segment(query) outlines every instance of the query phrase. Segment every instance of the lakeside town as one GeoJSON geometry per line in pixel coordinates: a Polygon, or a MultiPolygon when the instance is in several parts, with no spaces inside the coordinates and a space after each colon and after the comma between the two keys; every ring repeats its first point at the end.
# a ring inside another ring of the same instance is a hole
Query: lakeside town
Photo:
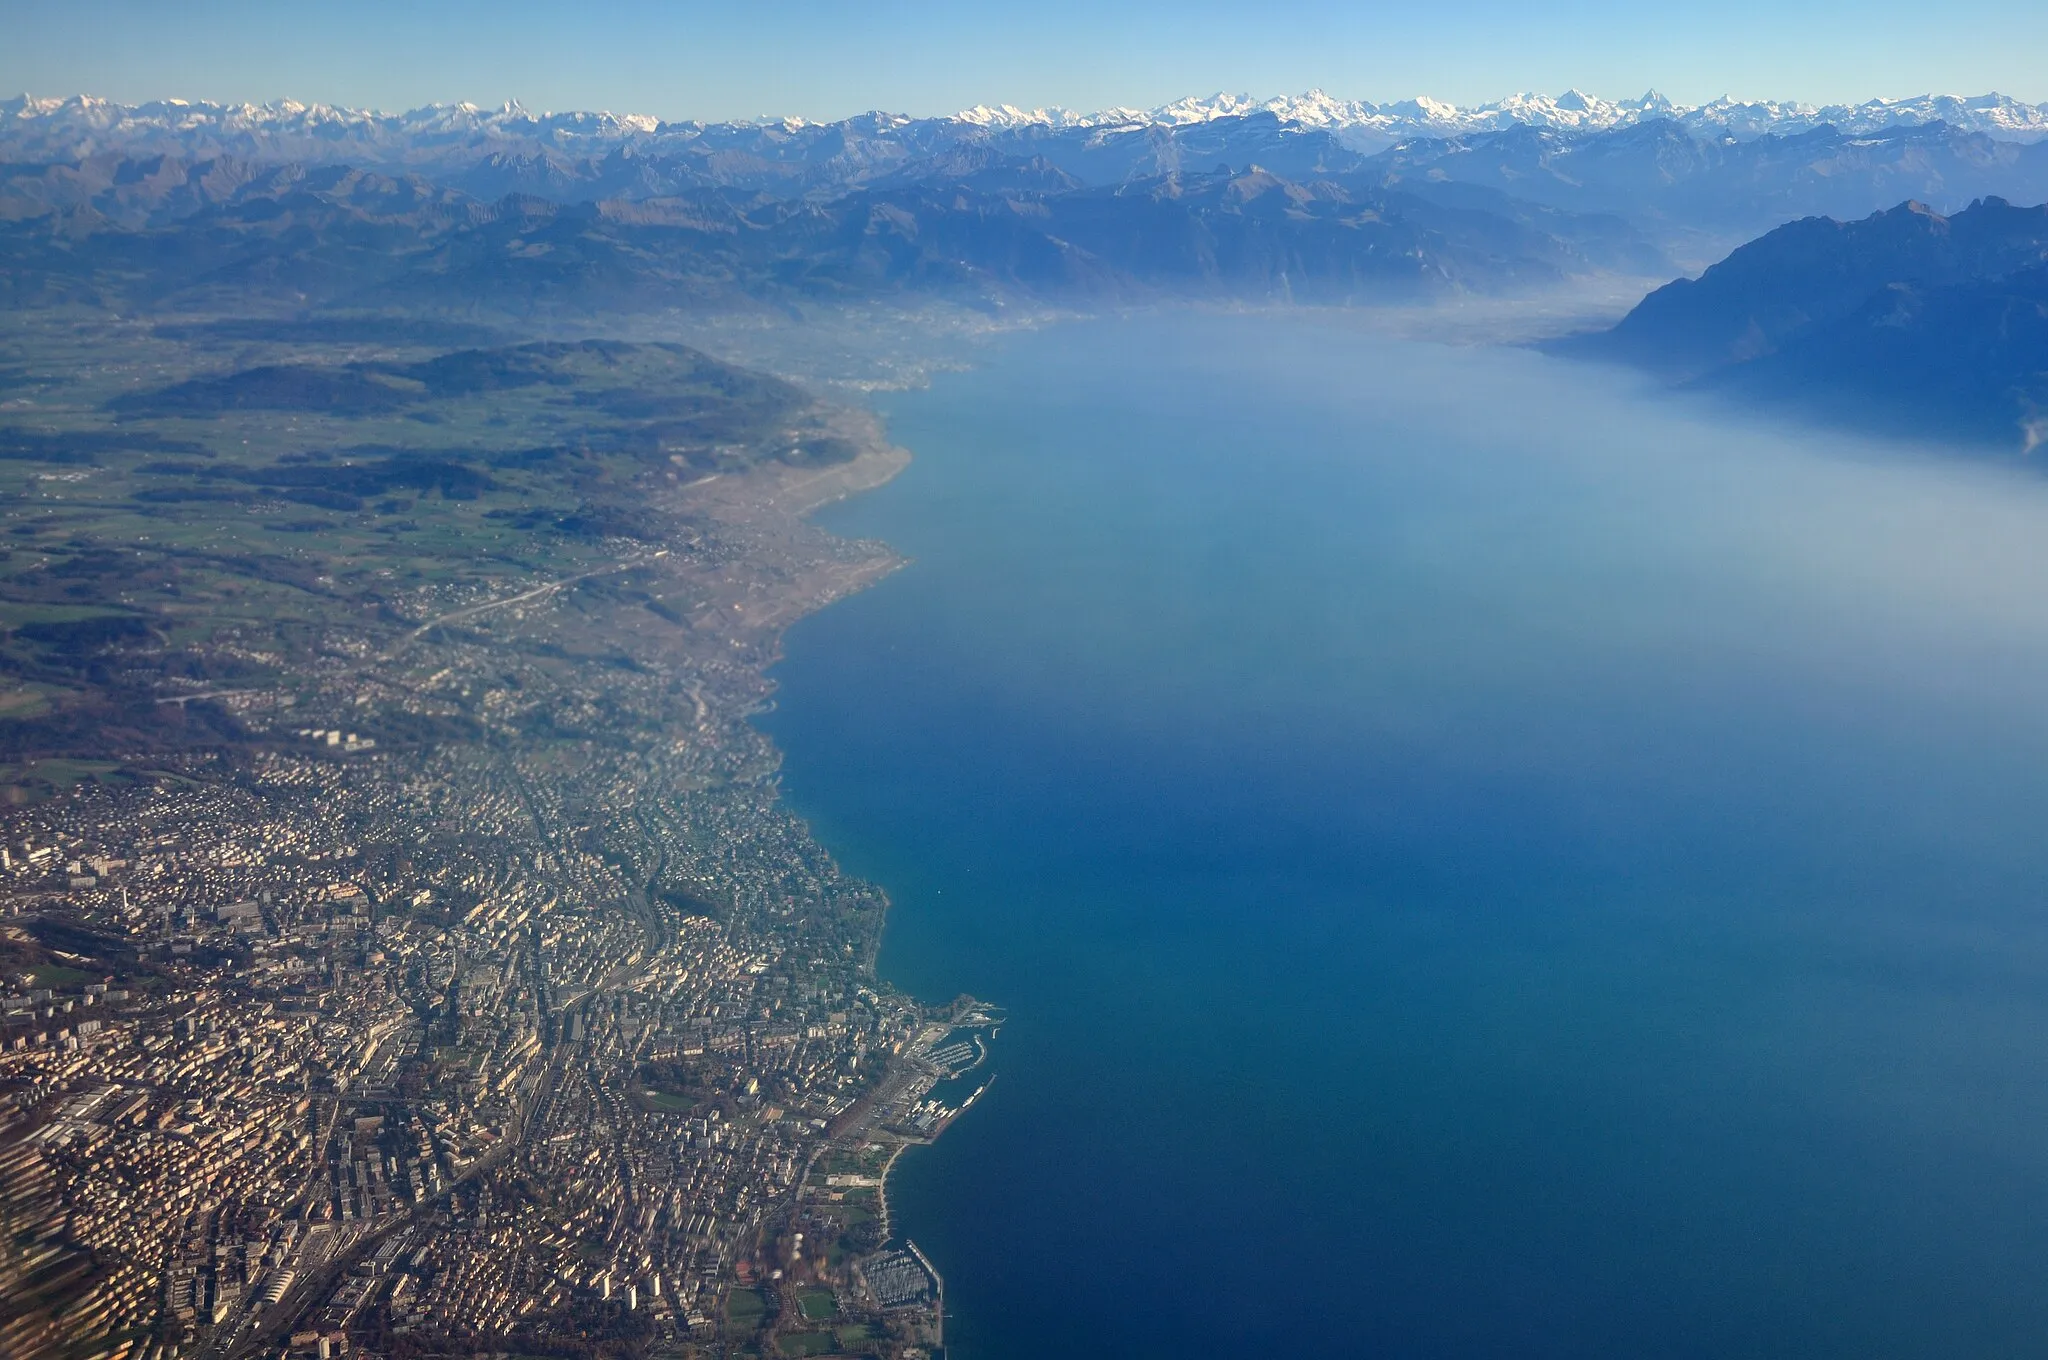
{"type": "MultiPolygon", "coordinates": [[[[96,674],[174,649],[185,663],[146,671],[148,717],[188,735],[175,742],[112,723],[102,751],[23,757],[7,770],[0,905],[0,1351],[81,1360],[319,1360],[501,1354],[565,1356],[930,1355],[944,1348],[940,1270],[888,1218],[885,1171],[904,1148],[933,1138],[977,1094],[999,1013],[969,999],[926,1006],[880,983],[872,971],[886,904],[876,887],[847,878],[777,797],[777,753],[747,718],[769,700],[766,670],[786,624],[896,567],[884,547],[836,539],[804,521],[815,506],[886,480],[904,461],[861,416],[804,409],[846,444],[831,460],[735,459],[706,472],[672,456],[620,480],[642,517],[631,534],[565,536],[538,561],[404,575],[398,553],[322,568],[376,583],[378,608],[253,624],[223,604],[239,587],[189,567],[171,584],[132,567],[112,575],[104,604],[138,609],[137,583],[162,589],[166,612],[119,650],[92,653],[96,674]],[[195,583],[213,593],[193,628],[195,583]]],[[[22,610],[81,551],[59,537],[122,505],[44,482],[4,511],[18,531],[8,583],[22,610]]],[[[445,495],[407,506],[487,526],[491,506],[445,495]]]]}

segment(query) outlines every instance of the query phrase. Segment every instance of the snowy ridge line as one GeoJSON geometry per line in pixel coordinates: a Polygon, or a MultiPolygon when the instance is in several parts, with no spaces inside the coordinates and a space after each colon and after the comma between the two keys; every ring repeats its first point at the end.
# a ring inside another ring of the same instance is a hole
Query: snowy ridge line
{"type": "Polygon", "coordinates": [[[1261,99],[1237,93],[1185,98],[1149,109],[1114,108],[1085,114],[1057,107],[976,106],[946,118],[920,119],[877,111],[825,125],[798,118],[708,123],[597,111],[531,112],[515,101],[491,109],[471,103],[432,104],[398,114],[292,101],[228,104],[163,100],[133,106],[87,96],[0,99],[0,140],[59,136],[79,145],[105,146],[152,138],[320,143],[323,147],[400,142],[425,148],[497,141],[570,147],[690,140],[726,129],[800,130],[828,125],[881,134],[914,125],[963,125],[994,130],[1177,127],[1263,113],[1306,128],[1327,130],[1363,150],[1417,137],[1449,137],[1522,128],[1592,132],[1667,118],[1695,135],[1748,139],[1774,133],[1795,133],[1830,125],[1849,135],[1938,122],[2005,140],[2048,141],[2048,103],[2030,104],[1996,93],[1971,97],[1932,95],[1831,105],[1723,98],[1695,106],[1676,104],[1653,90],[1636,99],[1609,101],[1573,89],[1556,96],[1522,93],[1485,105],[1463,107],[1423,97],[1384,103],[1342,99],[1314,90],[1300,95],[1261,99]]]}
{"type": "Polygon", "coordinates": [[[1666,118],[1695,133],[1745,138],[1832,126],[1845,133],[1862,134],[1889,127],[1939,122],[2001,138],[2032,140],[2048,138],[2048,103],[2030,104],[1996,93],[1977,96],[1929,95],[1829,105],[1787,101],[1745,101],[1726,96],[1702,105],[1680,105],[1652,90],[1637,99],[1610,101],[1572,89],[1556,97],[1523,92],[1489,104],[1464,107],[1424,97],[1385,103],[1341,99],[1316,89],[1300,95],[1258,99],[1248,95],[1220,93],[1204,98],[1185,98],[1147,110],[1119,108],[1084,114],[1060,108],[1025,110],[1012,106],[978,106],[955,115],[958,120],[989,127],[1105,127],[1139,125],[1179,126],[1267,112],[1284,121],[1338,132],[1367,131],[1391,140],[1415,136],[1458,136],[1527,126],[1546,129],[1596,131],[1666,118]]]}

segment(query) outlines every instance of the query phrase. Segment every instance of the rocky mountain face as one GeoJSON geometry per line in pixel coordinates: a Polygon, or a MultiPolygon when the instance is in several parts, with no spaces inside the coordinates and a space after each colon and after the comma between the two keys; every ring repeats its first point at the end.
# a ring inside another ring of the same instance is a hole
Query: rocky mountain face
{"type": "Polygon", "coordinates": [[[2020,207],[1989,197],[1949,217],[1911,202],[1851,223],[1818,217],[1790,223],[1742,247],[1696,280],[1679,280],[1653,293],[1612,330],[1566,344],[1569,351],[1623,360],[1696,386],[1804,407],[1858,423],[1961,436],[2030,451],[2048,434],[2048,206],[2020,207]]]}

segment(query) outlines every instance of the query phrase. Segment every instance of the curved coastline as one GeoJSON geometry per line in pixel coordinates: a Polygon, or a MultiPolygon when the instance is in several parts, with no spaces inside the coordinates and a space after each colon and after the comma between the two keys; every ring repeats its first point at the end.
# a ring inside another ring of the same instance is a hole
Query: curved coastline
{"type": "MultiPolygon", "coordinates": [[[[986,1068],[993,1058],[991,1039],[1002,1022],[1002,1010],[964,996],[927,1012],[927,1026],[892,1059],[879,1083],[834,1122],[812,1163],[827,1149],[879,1134],[893,1145],[877,1177],[876,1200],[883,1243],[876,1256],[906,1252],[930,1280],[931,1297],[928,1324],[936,1353],[945,1354],[945,1287],[943,1275],[922,1247],[900,1232],[889,1194],[891,1176],[906,1149],[933,1143],[993,1084],[993,1073],[959,1106],[944,1112],[921,1134],[913,1127],[883,1129],[894,1103],[908,1095],[914,1117],[932,1086],[986,1068]],[[992,1010],[997,1019],[972,1034],[973,1060],[963,1069],[949,1070],[933,1060],[930,1053],[960,1018],[985,1019],[992,1010]],[[958,1008],[961,1001],[970,1003],[965,1017],[958,1008]]],[[[912,463],[912,452],[886,438],[878,413],[859,407],[859,423],[872,432],[862,455],[848,464],[817,473],[781,490],[785,508],[807,522],[829,507],[888,485],[912,463]]],[[[785,619],[761,673],[762,696],[747,715],[750,725],[783,707],[773,671],[784,660],[783,643],[787,628],[879,583],[907,562],[889,544],[860,540],[885,549],[891,565],[785,619]]],[[[803,813],[778,789],[777,798],[800,820],[813,843],[835,862],[840,858],[803,813]]],[[[879,955],[890,912],[885,909],[881,926],[868,943],[867,975],[880,987],[879,955]]],[[[876,892],[888,908],[894,904],[882,882],[852,874],[876,892]]],[[[771,734],[762,732],[779,767],[786,754],[771,734]]],[[[837,539],[856,540],[821,526],[813,526],[837,539]]]]}
{"type": "MultiPolygon", "coordinates": [[[[1199,322],[1074,328],[884,408],[920,474],[826,522],[916,555],[920,570],[808,623],[780,676],[791,791],[859,871],[904,905],[882,965],[927,996],[957,979],[1022,1007],[1030,1023],[1005,1039],[1003,1108],[888,1185],[893,1218],[948,1267],[955,1345],[989,1360],[1053,1353],[1214,1354],[1332,1346],[1320,1300],[1346,1299],[1345,1339],[1362,1351],[1638,1353],[1686,1315],[1709,1350],[1906,1335],[1967,1299],[2000,1339],[2031,1330],[2026,1307],[1986,1272],[2039,1258],[2038,1206],[1963,1159],[1931,1164],[1921,1134],[1960,1148],[1984,1130],[2031,1149],[2026,1099],[1970,1100],[1968,1074],[2039,1046],[1932,987],[1887,988],[1925,972],[1912,941],[1961,912],[1954,883],[1972,884],[1971,921],[2030,920],[2042,851],[2023,814],[2044,769],[2007,720],[2029,711],[2016,663],[1985,673],[1979,705],[1926,682],[1957,646],[2030,666],[2047,647],[2036,486],[1857,456],[1864,445],[1697,416],[1596,372],[1524,352],[1425,346],[1255,317],[1199,322]],[[1986,609],[1986,571],[1901,569],[1891,548],[1948,542],[1966,524],[2011,581],[1986,609]],[[1807,1084],[1822,1069],[1969,1119],[1867,1120],[1856,1092],[1807,1084]],[[1696,1271],[1703,1261],[1757,1304],[1732,1314],[1696,1271]],[[1835,1041],[1873,1032],[1915,1041],[1881,1055],[1835,1041]],[[1937,833],[1967,814],[1975,859],[1937,833]],[[1553,1301],[1531,1332],[1529,1289],[1553,1301]],[[1873,965],[1847,981],[1831,959],[1873,965]]],[[[1946,934],[1943,965],[1998,992],[2007,965],[1946,934]]]]}

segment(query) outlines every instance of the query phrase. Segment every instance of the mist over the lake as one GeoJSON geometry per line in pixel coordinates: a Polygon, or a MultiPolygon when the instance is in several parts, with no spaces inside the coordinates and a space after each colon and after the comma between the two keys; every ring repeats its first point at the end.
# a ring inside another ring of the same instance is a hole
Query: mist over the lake
{"type": "Polygon", "coordinates": [[[1451,348],[1378,336],[1346,316],[1179,316],[1063,326],[1006,340],[981,367],[885,402],[893,434],[918,460],[894,485],[829,514],[833,529],[888,540],[913,565],[792,631],[771,733],[787,753],[786,794],[836,853],[894,897],[881,975],[920,994],[996,997],[1012,1011],[987,1102],[891,1180],[898,1221],[945,1263],[955,1354],[1908,1355],[2023,1353],[2048,1325],[2037,1281],[2048,1267],[2048,719],[2048,484],[2032,466],[1753,420],[1617,372],[1511,349],[1451,348]]]}

